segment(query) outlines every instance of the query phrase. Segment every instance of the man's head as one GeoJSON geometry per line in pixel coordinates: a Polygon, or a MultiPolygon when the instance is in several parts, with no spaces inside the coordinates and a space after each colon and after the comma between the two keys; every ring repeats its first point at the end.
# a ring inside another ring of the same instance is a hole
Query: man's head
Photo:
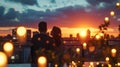
{"type": "Polygon", "coordinates": [[[41,21],[38,26],[39,27],[39,31],[42,32],[46,33],[47,31],[47,23],[43,21],[41,21]]]}

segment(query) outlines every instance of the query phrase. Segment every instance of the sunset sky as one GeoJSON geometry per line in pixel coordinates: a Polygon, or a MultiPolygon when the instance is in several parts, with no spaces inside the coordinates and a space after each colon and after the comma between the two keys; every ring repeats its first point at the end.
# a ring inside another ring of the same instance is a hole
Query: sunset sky
{"type": "Polygon", "coordinates": [[[30,28],[36,28],[37,30],[37,24],[41,21],[46,21],[48,25],[48,28],[50,31],[53,26],[57,26],[61,28],[64,37],[65,36],[69,36],[69,34],[73,34],[74,36],[77,32],[78,33],[85,28],[85,30],[88,29],[95,33],[98,31],[98,27],[99,25],[104,23],[104,17],[108,16],[109,17],[110,17],[110,24],[108,32],[115,35],[118,34],[118,29],[117,31],[118,26],[120,23],[120,8],[116,8],[115,4],[117,3],[115,2],[120,2],[120,0],[28,0],[0,0],[0,32],[1,36],[2,34],[10,32],[10,30],[14,27],[23,25],[21,26],[24,26],[30,28]],[[111,10],[112,11],[113,9],[115,12],[115,16],[111,18],[109,14],[111,10]]]}

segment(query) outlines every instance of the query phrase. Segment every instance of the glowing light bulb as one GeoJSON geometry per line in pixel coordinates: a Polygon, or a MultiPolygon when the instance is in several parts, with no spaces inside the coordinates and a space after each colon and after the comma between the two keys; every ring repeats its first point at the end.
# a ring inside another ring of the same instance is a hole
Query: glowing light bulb
{"type": "Polygon", "coordinates": [[[86,49],[87,47],[87,43],[83,43],[83,49],[86,49]]]}
{"type": "Polygon", "coordinates": [[[5,53],[1,52],[0,53],[0,67],[7,67],[7,57],[5,53]]]}
{"type": "Polygon", "coordinates": [[[114,16],[115,14],[114,10],[113,12],[112,10],[110,13],[111,16],[114,16]]]}
{"type": "Polygon", "coordinates": [[[22,26],[21,26],[17,28],[17,34],[20,36],[24,36],[26,33],[26,28],[22,26]]]}
{"type": "Polygon", "coordinates": [[[120,3],[118,1],[116,4],[117,7],[120,7],[120,3]]]}
{"type": "Polygon", "coordinates": [[[110,58],[109,60],[109,57],[107,57],[105,58],[106,62],[109,62],[110,58]]]}
{"type": "Polygon", "coordinates": [[[76,51],[79,55],[80,51],[80,48],[76,48],[76,51]]]}
{"type": "Polygon", "coordinates": [[[42,56],[38,58],[38,63],[39,67],[47,67],[46,64],[47,66],[47,61],[46,57],[42,56]]]}
{"type": "Polygon", "coordinates": [[[7,55],[7,56],[11,56],[13,52],[13,50],[14,48],[12,43],[8,42],[6,42],[3,47],[4,50],[7,55]]]}
{"type": "Polygon", "coordinates": [[[105,17],[105,19],[104,19],[106,23],[109,22],[109,17],[105,17]]]}
{"type": "Polygon", "coordinates": [[[113,48],[111,51],[112,53],[116,53],[117,52],[116,49],[113,48]]]}
{"type": "Polygon", "coordinates": [[[100,39],[100,35],[96,35],[96,39],[100,39]]]}
{"type": "Polygon", "coordinates": [[[112,49],[111,50],[112,56],[115,57],[116,55],[117,50],[114,48],[112,49]]]}

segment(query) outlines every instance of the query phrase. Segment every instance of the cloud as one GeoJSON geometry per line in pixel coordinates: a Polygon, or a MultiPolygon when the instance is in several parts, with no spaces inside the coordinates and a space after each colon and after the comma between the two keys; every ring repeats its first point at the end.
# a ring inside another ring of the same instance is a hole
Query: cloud
{"type": "Polygon", "coordinates": [[[1,17],[4,13],[5,9],[4,7],[0,6],[0,19],[1,17]]]}
{"type": "Polygon", "coordinates": [[[10,0],[8,1],[19,2],[25,5],[33,5],[37,4],[37,0],[28,0],[30,1],[26,0],[10,0]]]}
{"type": "Polygon", "coordinates": [[[56,3],[56,0],[51,0],[51,3],[56,3]]]}
{"type": "Polygon", "coordinates": [[[14,9],[12,7],[11,10],[10,8],[8,12],[5,16],[6,20],[9,19],[14,19],[16,17],[16,13],[14,9]]]}
{"type": "Polygon", "coordinates": [[[111,6],[116,5],[114,4],[120,0],[85,0],[93,7],[95,7],[104,6],[105,8],[111,6]]]}

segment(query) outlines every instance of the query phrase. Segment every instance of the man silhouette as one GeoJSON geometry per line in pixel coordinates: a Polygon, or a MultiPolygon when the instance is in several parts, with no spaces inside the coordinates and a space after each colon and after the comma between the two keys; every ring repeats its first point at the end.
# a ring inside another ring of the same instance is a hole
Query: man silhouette
{"type": "Polygon", "coordinates": [[[46,32],[47,32],[47,23],[43,21],[41,22],[40,22],[38,26],[40,28],[38,28],[40,33],[33,36],[32,40],[33,46],[32,44],[31,51],[32,61],[33,63],[37,63],[37,60],[39,56],[38,57],[37,51],[39,51],[41,49],[49,50],[53,50],[54,49],[53,44],[54,44],[54,40],[49,36],[48,35],[46,32]]]}

